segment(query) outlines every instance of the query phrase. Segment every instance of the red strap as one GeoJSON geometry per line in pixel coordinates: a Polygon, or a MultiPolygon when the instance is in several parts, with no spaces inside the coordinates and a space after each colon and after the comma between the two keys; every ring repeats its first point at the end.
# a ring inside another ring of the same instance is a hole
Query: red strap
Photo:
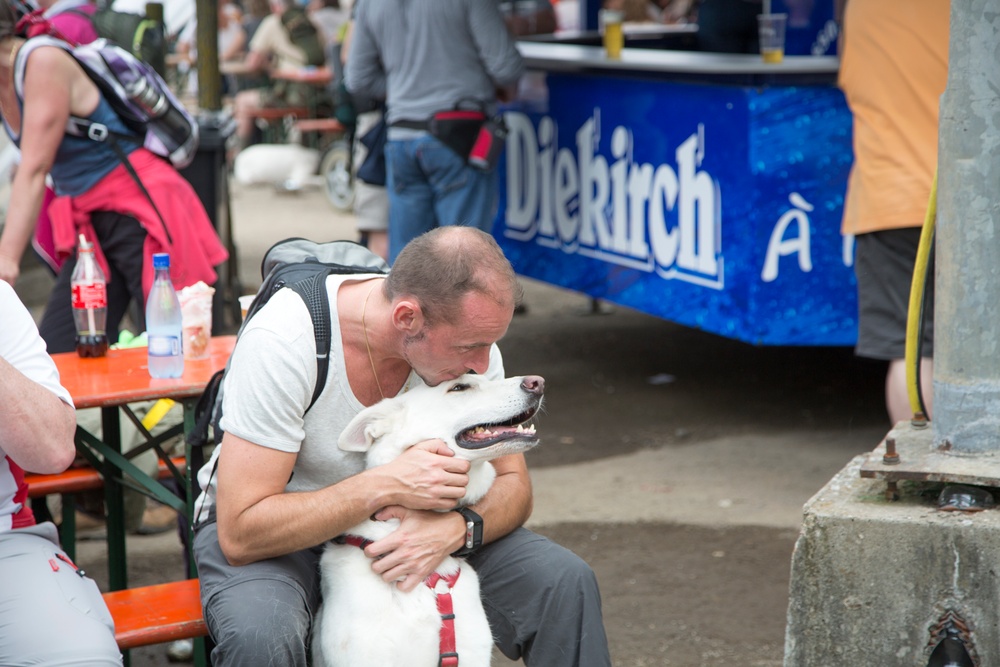
{"type": "Polygon", "coordinates": [[[360,548],[362,550],[374,541],[356,535],[344,534],[333,538],[333,542],[340,544],[346,544],[360,548]]]}
{"type": "Polygon", "coordinates": [[[459,657],[457,652],[455,626],[454,621],[455,617],[451,592],[460,575],[461,570],[457,569],[453,574],[443,577],[437,573],[433,573],[425,580],[425,584],[436,593],[437,608],[442,620],[439,645],[440,657],[439,667],[459,667],[459,657]],[[445,582],[446,590],[442,591],[436,586],[440,582],[445,582]]]}
{"type": "Polygon", "coordinates": [[[485,115],[482,111],[476,110],[452,110],[448,111],[439,111],[434,114],[434,120],[465,120],[480,121],[485,120],[485,115]]]}
{"type": "Polygon", "coordinates": [[[6,457],[14,482],[16,489],[13,501],[20,506],[19,510],[12,515],[12,527],[17,529],[36,525],[36,521],[33,513],[27,501],[28,495],[28,488],[23,469],[19,466],[10,458],[6,457]]]}

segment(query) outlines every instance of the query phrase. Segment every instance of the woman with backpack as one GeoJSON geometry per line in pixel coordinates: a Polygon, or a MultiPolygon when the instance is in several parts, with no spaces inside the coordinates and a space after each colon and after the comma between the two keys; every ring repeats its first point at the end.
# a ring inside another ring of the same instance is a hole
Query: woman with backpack
{"type": "MultiPolygon", "coordinates": [[[[72,315],[70,280],[76,261],[76,243],[80,234],[95,244],[95,254],[108,279],[107,327],[109,340],[116,341],[119,324],[134,299],[139,306],[133,316],[142,319],[143,306],[152,281],[152,254],[165,251],[171,255],[171,275],[177,289],[201,280],[211,285],[216,279],[215,267],[228,257],[194,189],[168,161],[142,147],[142,139],[117,142],[124,155],[120,158],[112,144],[66,133],[70,116],[102,124],[115,133],[134,136],[69,50],[49,45],[24,48],[28,42],[17,33],[18,14],[11,0],[0,0],[0,111],[6,132],[21,150],[22,158],[13,182],[6,220],[0,239],[0,279],[12,284],[18,279],[20,261],[33,232],[45,190],[46,177],[50,174],[58,196],[48,209],[52,222],[57,252],[66,258],[55,281],[39,329],[50,353],[74,350],[76,333],[72,315]]],[[[144,329],[144,321],[134,323],[144,329]]]]}

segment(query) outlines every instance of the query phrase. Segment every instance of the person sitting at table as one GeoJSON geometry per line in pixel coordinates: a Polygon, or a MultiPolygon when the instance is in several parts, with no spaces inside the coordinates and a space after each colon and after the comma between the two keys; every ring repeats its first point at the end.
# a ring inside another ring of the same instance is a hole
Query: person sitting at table
{"type": "Polygon", "coordinates": [[[70,279],[76,264],[76,247],[80,233],[94,243],[95,254],[107,277],[107,332],[110,342],[118,339],[118,327],[133,300],[137,303],[135,324],[144,329],[143,306],[153,278],[152,253],[170,252],[171,276],[177,289],[200,281],[213,284],[218,276],[214,268],[229,256],[193,188],[170,163],[141,146],[141,140],[119,143],[136,175],[131,175],[110,144],[64,133],[70,115],[101,123],[118,133],[132,135],[73,56],[62,48],[46,45],[25,49],[26,40],[14,32],[18,16],[9,1],[0,2],[0,109],[5,130],[21,151],[21,162],[13,181],[5,223],[0,238],[0,280],[14,284],[20,273],[20,261],[34,229],[43,198],[47,174],[51,174],[57,197],[48,209],[58,252],[65,258],[49,297],[39,329],[51,353],[75,350],[76,329],[72,315],[70,279]],[[14,83],[15,69],[23,74],[23,87],[17,92],[14,83]]]}
{"type": "MultiPolygon", "coordinates": [[[[289,30],[285,26],[281,17],[287,12],[299,11],[306,22],[306,27],[311,26],[316,37],[323,34],[293,0],[270,0],[271,14],[262,20],[249,44],[249,50],[238,71],[242,76],[277,70],[302,70],[308,66],[309,57],[304,48],[295,42],[289,30]]],[[[290,81],[272,81],[269,86],[241,91],[234,98],[233,115],[236,122],[236,137],[240,150],[254,142],[255,114],[264,107],[307,107],[309,96],[317,92],[309,88],[310,84],[290,81]]]]}
{"type": "Polygon", "coordinates": [[[0,589],[4,601],[0,608],[0,664],[8,666],[51,664],[122,665],[121,655],[115,641],[113,620],[95,582],[82,574],[59,547],[57,529],[51,522],[37,523],[28,504],[24,471],[50,475],[64,471],[75,458],[75,414],[71,397],[59,380],[58,372],[41,339],[32,318],[10,285],[0,281],[0,414],[0,589]]]}
{"type": "Polygon", "coordinates": [[[510,32],[514,37],[539,34],[549,34],[555,31],[557,27],[555,10],[549,0],[499,0],[498,5],[510,32]]]}

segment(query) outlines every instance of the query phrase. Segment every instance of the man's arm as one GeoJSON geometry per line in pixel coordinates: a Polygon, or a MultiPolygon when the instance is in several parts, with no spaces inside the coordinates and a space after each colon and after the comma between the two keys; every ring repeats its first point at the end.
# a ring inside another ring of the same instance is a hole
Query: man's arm
{"type": "Polygon", "coordinates": [[[74,435],[75,427],[75,412],[68,393],[60,384],[55,364],[50,357],[30,315],[9,285],[0,282],[0,320],[4,321],[0,333],[0,449],[25,470],[45,474],[57,473],[67,468],[75,457],[74,435]]]}
{"type": "Polygon", "coordinates": [[[402,503],[421,509],[449,509],[464,494],[469,463],[450,456],[450,451],[441,441],[431,441],[413,447],[392,463],[368,470],[318,491],[290,493],[285,492],[297,455],[263,447],[228,433],[224,436],[218,465],[217,512],[220,547],[232,565],[240,565],[309,548],[328,540],[364,520],[383,507],[402,503]]]}
{"type": "Polygon", "coordinates": [[[383,100],[386,96],[386,76],[382,66],[377,44],[365,21],[366,9],[370,2],[358,6],[356,18],[352,23],[348,53],[345,70],[345,85],[351,93],[383,100]]]}
{"type": "Polygon", "coordinates": [[[44,474],[52,474],[62,472],[73,462],[76,452],[74,441],[75,425],[75,409],[61,400],[49,390],[27,377],[15,368],[4,358],[0,357],[0,448],[24,470],[44,474]]]}
{"type": "Polygon", "coordinates": [[[495,0],[473,0],[469,5],[469,27],[484,67],[495,84],[500,88],[516,83],[523,73],[524,67],[522,58],[514,43],[513,37],[507,28],[495,0]]]}

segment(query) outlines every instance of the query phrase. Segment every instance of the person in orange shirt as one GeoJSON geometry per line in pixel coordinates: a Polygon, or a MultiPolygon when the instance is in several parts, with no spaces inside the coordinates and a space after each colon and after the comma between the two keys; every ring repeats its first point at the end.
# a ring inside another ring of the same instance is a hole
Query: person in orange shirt
{"type": "MultiPolygon", "coordinates": [[[[855,160],[849,177],[841,232],[856,235],[855,271],[858,283],[859,327],[856,355],[890,362],[886,382],[886,408],[893,423],[913,417],[906,390],[905,331],[914,261],[937,162],[939,101],[945,87],[948,67],[949,3],[943,0],[851,0],[844,6],[839,83],[853,115],[855,160]]],[[[927,283],[921,353],[921,393],[930,418],[933,339],[933,280],[927,283]]]]}

